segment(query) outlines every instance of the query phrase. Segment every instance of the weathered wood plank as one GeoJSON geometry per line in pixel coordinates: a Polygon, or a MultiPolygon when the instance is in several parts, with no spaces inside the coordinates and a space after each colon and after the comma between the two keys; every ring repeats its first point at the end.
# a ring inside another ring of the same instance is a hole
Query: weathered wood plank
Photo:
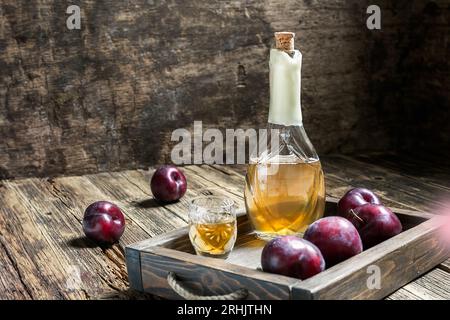
{"type": "Polygon", "coordinates": [[[436,268],[418,279],[406,285],[387,298],[391,300],[419,299],[428,300],[446,300],[450,299],[450,273],[440,269],[436,268]]]}
{"type": "MultiPolygon", "coordinates": [[[[33,299],[42,299],[87,298],[82,290],[71,291],[65,286],[69,276],[64,271],[73,265],[78,265],[75,259],[71,261],[59,247],[66,245],[61,243],[61,231],[65,229],[70,228],[61,217],[54,219],[50,216],[46,216],[49,211],[48,205],[43,209],[34,207],[36,202],[34,198],[39,193],[29,180],[24,183],[13,185],[6,183],[7,188],[0,197],[2,214],[0,216],[0,223],[3,237],[8,239],[7,246],[10,255],[16,262],[17,269],[21,275],[21,281],[27,289],[33,299]],[[45,225],[52,226],[57,234],[56,238],[49,234],[49,230],[45,230],[45,225]],[[23,188],[29,188],[24,195],[23,188]]],[[[90,271],[92,261],[85,259],[90,271]]],[[[99,281],[97,285],[101,286],[103,282],[99,281]]],[[[46,201],[43,197],[39,202],[46,201]]],[[[73,225],[77,227],[78,223],[73,225]]]]}
{"type": "Polygon", "coordinates": [[[17,263],[7,247],[7,244],[0,231],[0,298],[4,300],[31,299],[32,297],[27,288],[22,281],[21,277],[22,277],[20,270],[18,268],[17,263]]]}
{"type": "MultiPolygon", "coordinates": [[[[81,224],[85,208],[95,201],[104,200],[116,203],[118,199],[102,191],[97,185],[92,183],[88,177],[61,177],[63,178],[51,179],[48,189],[52,196],[62,203],[65,207],[65,211],[70,212],[81,224]]],[[[126,231],[122,237],[120,244],[123,246],[130,243],[144,239],[150,235],[146,232],[134,218],[133,214],[135,210],[122,205],[122,203],[117,203],[124,212],[127,225],[126,226],[126,231]]],[[[121,188],[118,184],[116,188],[121,188]]]]}
{"type": "Polygon", "coordinates": [[[192,176],[195,181],[201,182],[203,186],[206,190],[211,189],[209,190],[218,191],[224,189],[223,186],[226,186],[226,192],[230,194],[231,199],[237,202],[240,207],[244,207],[243,197],[244,195],[243,191],[244,189],[244,177],[239,175],[227,175],[222,172],[215,170],[209,166],[205,165],[200,167],[198,166],[187,166],[187,174],[192,176]]]}
{"type": "Polygon", "coordinates": [[[151,177],[155,169],[151,169],[147,171],[140,170],[136,171],[126,171],[126,178],[133,184],[142,190],[148,190],[149,196],[148,201],[141,203],[144,206],[151,204],[149,203],[165,208],[182,219],[186,224],[188,220],[188,206],[191,199],[198,196],[208,194],[214,194],[227,196],[236,201],[237,201],[240,206],[242,201],[242,196],[235,196],[229,189],[231,182],[225,182],[222,187],[216,187],[218,186],[211,187],[209,180],[213,177],[209,177],[208,173],[201,169],[202,173],[200,177],[192,173],[191,168],[196,166],[187,166],[182,168],[183,171],[187,178],[188,184],[186,195],[179,201],[168,205],[155,202],[152,195],[151,195],[149,183],[151,177]]]}
{"type": "Polygon", "coordinates": [[[418,291],[426,293],[430,298],[428,299],[443,299],[447,300],[450,299],[450,274],[444,271],[439,268],[437,268],[432,271],[424,276],[411,283],[411,284],[406,286],[406,289],[413,291],[412,287],[418,291]]]}
{"type": "Polygon", "coordinates": [[[358,186],[369,188],[375,192],[384,200],[389,204],[398,204],[402,207],[420,210],[432,209],[443,201],[438,197],[446,190],[438,185],[430,185],[415,178],[401,175],[395,171],[378,166],[365,163],[346,156],[336,155],[334,156],[327,156],[323,162],[327,185],[327,193],[335,197],[341,197],[349,188],[358,186]]]}
{"type": "MultiPolygon", "coordinates": [[[[81,228],[81,221],[85,206],[95,197],[106,199],[105,194],[101,194],[93,185],[86,187],[86,183],[79,183],[78,178],[63,178],[67,186],[76,181],[80,189],[64,189],[62,182],[33,179],[10,182],[5,182],[7,193],[1,195],[2,207],[5,212],[0,218],[3,236],[8,239],[8,247],[10,253],[17,262],[17,268],[22,275],[22,281],[34,299],[92,299],[113,293],[118,297],[132,297],[134,293],[128,293],[128,285],[123,253],[120,245],[102,249],[84,238],[81,228]]],[[[120,242],[124,244],[146,239],[149,235],[128,221],[127,230],[120,242]]]]}
{"type": "Polygon", "coordinates": [[[405,288],[401,288],[386,298],[386,300],[423,300],[423,297],[421,296],[404,289],[405,288]]]}
{"type": "Polygon", "coordinates": [[[450,193],[450,158],[443,153],[438,157],[432,154],[428,154],[424,155],[418,154],[413,155],[409,154],[379,153],[372,153],[368,155],[363,154],[353,156],[353,158],[371,165],[376,165],[393,171],[401,175],[406,176],[419,182],[420,185],[425,184],[442,189],[442,196],[446,193],[450,193]]]}
{"type": "Polygon", "coordinates": [[[87,178],[92,184],[97,186],[103,193],[114,199],[114,202],[126,211],[130,217],[150,235],[155,235],[163,233],[185,225],[186,221],[173,212],[155,202],[151,196],[150,189],[147,182],[147,189],[140,188],[136,183],[130,183],[130,180],[125,177],[126,173],[102,173],[95,175],[88,175],[87,178]]]}

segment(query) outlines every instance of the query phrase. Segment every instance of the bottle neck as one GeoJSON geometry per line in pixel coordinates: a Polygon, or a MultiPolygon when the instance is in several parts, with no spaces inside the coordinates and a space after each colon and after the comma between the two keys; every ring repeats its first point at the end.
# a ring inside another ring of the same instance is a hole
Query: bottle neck
{"type": "Polygon", "coordinates": [[[294,51],[292,56],[284,51],[276,49],[271,49],[270,54],[270,101],[269,118],[268,122],[272,124],[288,126],[298,125],[302,125],[301,96],[300,97],[301,87],[301,76],[302,54],[297,50],[294,51]]]}

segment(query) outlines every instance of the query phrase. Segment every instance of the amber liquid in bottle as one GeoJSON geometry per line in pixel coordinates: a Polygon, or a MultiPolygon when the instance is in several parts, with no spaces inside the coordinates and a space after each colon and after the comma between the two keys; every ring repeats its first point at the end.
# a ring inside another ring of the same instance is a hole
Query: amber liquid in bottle
{"type": "Polygon", "coordinates": [[[246,210],[258,237],[264,239],[268,239],[282,235],[301,235],[311,223],[323,216],[325,204],[325,189],[324,176],[319,158],[303,127],[300,96],[302,55],[300,51],[294,50],[293,33],[284,32],[275,34],[277,48],[270,51],[270,106],[267,136],[268,145],[265,151],[250,159],[246,177],[245,196],[246,210]]]}
{"type": "Polygon", "coordinates": [[[250,164],[247,171],[246,196],[246,208],[253,225],[260,237],[271,237],[275,235],[286,235],[303,233],[308,226],[323,215],[324,209],[325,189],[322,168],[319,160],[312,162],[282,163],[250,164]]]}

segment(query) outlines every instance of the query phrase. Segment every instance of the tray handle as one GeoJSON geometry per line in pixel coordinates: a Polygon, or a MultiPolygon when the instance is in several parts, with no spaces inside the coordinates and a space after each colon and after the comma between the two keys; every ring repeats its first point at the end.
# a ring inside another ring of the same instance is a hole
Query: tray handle
{"type": "Polygon", "coordinates": [[[243,288],[237,290],[231,293],[222,295],[208,295],[206,296],[194,294],[191,290],[184,287],[182,283],[178,280],[175,273],[169,272],[167,276],[167,280],[169,285],[176,293],[182,297],[187,300],[241,300],[245,299],[248,295],[248,290],[243,288]]]}

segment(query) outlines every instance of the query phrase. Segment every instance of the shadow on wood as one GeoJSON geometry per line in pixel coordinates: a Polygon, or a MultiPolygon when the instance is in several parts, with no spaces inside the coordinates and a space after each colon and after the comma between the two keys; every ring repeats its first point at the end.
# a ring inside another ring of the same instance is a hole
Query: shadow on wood
{"type": "Polygon", "coordinates": [[[136,207],[148,209],[146,208],[152,208],[163,207],[163,204],[159,202],[156,199],[152,198],[148,198],[150,199],[146,199],[139,201],[134,201],[133,200],[132,205],[136,207]]]}
{"type": "Polygon", "coordinates": [[[85,248],[94,248],[99,246],[94,242],[88,239],[87,237],[83,236],[84,237],[73,238],[71,239],[67,242],[69,246],[80,249],[85,248]]]}

